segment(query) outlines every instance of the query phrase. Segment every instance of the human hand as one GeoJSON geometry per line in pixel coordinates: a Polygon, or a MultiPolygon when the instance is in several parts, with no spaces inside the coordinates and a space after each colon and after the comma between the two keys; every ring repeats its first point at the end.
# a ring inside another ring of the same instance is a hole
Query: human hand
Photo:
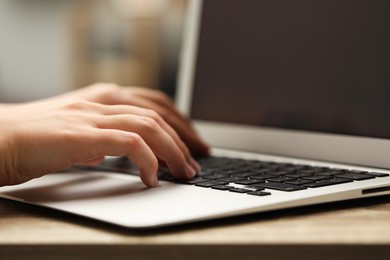
{"type": "MultiPolygon", "coordinates": [[[[153,187],[159,184],[156,175],[158,165],[158,159],[164,161],[173,175],[179,178],[193,178],[200,166],[193,160],[187,147],[170,125],[166,122],[154,111],[134,106],[122,105],[105,105],[102,99],[103,104],[87,101],[81,98],[75,98],[70,95],[58,98],[0,109],[0,185],[9,185],[21,183],[48,173],[58,171],[77,164],[88,163],[101,160],[105,155],[114,156],[127,156],[133,163],[139,167],[141,179],[147,186],[153,187]]],[[[79,94],[83,95],[83,89],[79,94]]]]}
{"type": "Polygon", "coordinates": [[[167,95],[160,91],[145,88],[135,87],[121,87],[115,84],[107,83],[99,83],[70,92],[60,97],[79,97],[92,102],[109,105],[131,105],[154,110],[175,130],[194,155],[208,155],[210,147],[200,138],[192,126],[190,121],[178,112],[170,98],[167,95]]]}

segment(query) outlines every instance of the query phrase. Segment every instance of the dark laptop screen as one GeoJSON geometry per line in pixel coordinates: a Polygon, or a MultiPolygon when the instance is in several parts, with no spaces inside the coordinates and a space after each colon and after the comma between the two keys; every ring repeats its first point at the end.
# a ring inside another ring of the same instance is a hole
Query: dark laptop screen
{"type": "Polygon", "coordinates": [[[265,126],[288,129],[313,131],[384,138],[390,138],[390,1],[386,0],[214,0],[205,0],[203,4],[203,13],[194,84],[191,117],[195,119],[265,126]]]}

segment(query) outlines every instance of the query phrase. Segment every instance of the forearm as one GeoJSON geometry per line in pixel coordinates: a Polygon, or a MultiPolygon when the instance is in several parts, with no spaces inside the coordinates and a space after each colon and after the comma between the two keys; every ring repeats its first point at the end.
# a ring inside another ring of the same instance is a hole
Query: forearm
{"type": "Polygon", "coordinates": [[[11,108],[17,105],[16,103],[0,103],[0,109],[5,108],[11,108]]]}
{"type": "Polygon", "coordinates": [[[10,161],[8,156],[9,154],[9,144],[10,142],[7,128],[5,126],[6,122],[3,121],[0,114],[0,125],[1,123],[0,130],[0,187],[6,185],[10,184],[10,161]]]}

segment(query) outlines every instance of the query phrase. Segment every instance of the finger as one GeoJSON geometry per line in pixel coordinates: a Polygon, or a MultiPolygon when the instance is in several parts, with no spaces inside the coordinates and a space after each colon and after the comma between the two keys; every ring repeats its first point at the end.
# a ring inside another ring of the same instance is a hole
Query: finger
{"type": "MultiPolygon", "coordinates": [[[[120,114],[127,115],[131,114],[141,116],[148,117],[152,119],[171,137],[182,152],[183,153],[188,164],[190,164],[196,172],[200,170],[200,166],[192,157],[190,152],[186,145],[181,139],[174,129],[167,123],[163,119],[158,113],[152,110],[133,106],[116,105],[114,106],[104,106],[100,105],[100,109],[102,114],[109,115],[118,115],[120,114]]],[[[116,126],[119,127],[121,126],[116,126]]]]}
{"type": "Polygon", "coordinates": [[[197,133],[189,120],[181,115],[176,113],[172,113],[172,111],[167,109],[163,107],[156,107],[155,109],[161,116],[172,128],[176,130],[177,133],[180,137],[187,145],[194,155],[208,155],[210,149],[209,145],[204,142],[197,133]]]}
{"type": "Polygon", "coordinates": [[[169,97],[164,93],[160,91],[156,90],[139,87],[133,87],[129,88],[123,88],[124,91],[128,93],[122,96],[130,95],[131,96],[135,95],[143,99],[146,99],[151,101],[155,103],[170,109],[176,111],[175,105],[171,98],[169,97]]]}
{"type": "Polygon", "coordinates": [[[152,110],[148,109],[142,109],[138,107],[135,107],[135,109],[139,110],[138,114],[149,117],[156,121],[173,139],[185,156],[185,157],[187,161],[197,173],[201,169],[199,164],[193,159],[191,154],[188,148],[174,129],[156,112],[152,110]]]}
{"type": "MultiPolygon", "coordinates": [[[[138,134],[130,132],[113,129],[96,129],[93,131],[88,131],[88,138],[83,138],[84,145],[78,146],[89,150],[86,151],[78,151],[75,156],[79,154],[84,154],[93,155],[92,159],[97,157],[106,155],[109,156],[126,156],[139,168],[141,180],[149,187],[154,187],[158,186],[157,172],[158,166],[158,162],[156,157],[153,152],[143,139],[138,134]]],[[[89,159],[90,158],[84,158],[80,156],[78,164],[89,159]]]]}
{"type": "Polygon", "coordinates": [[[91,160],[88,160],[84,162],[80,163],[80,165],[85,166],[95,166],[99,164],[103,161],[105,157],[104,156],[100,156],[96,158],[91,160]]]}
{"type": "MultiPolygon", "coordinates": [[[[182,139],[187,145],[190,149],[195,155],[208,155],[210,147],[204,142],[200,138],[191,125],[190,121],[182,115],[173,107],[163,106],[147,99],[141,98],[135,98],[133,97],[131,101],[132,104],[139,107],[151,109],[155,111],[162,116],[164,120],[174,128],[182,139]]],[[[124,94],[121,98],[124,100],[120,101],[123,103],[128,102],[127,98],[124,94]]]]}
{"type": "MultiPolygon", "coordinates": [[[[162,127],[164,131],[166,131],[179,147],[180,149],[183,153],[186,159],[186,160],[192,167],[196,172],[200,171],[200,166],[192,157],[190,152],[186,145],[182,140],[174,129],[156,112],[152,110],[148,109],[144,109],[139,107],[133,107],[133,106],[129,108],[125,107],[124,110],[129,110],[129,112],[137,114],[137,115],[149,117],[158,123],[160,127],[162,127]]],[[[119,110],[115,112],[120,112],[119,110]]],[[[127,111],[123,111],[121,112],[125,112],[127,111]]]]}
{"type": "Polygon", "coordinates": [[[195,176],[195,170],[188,162],[180,148],[172,138],[156,121],[151,118],[142,116],[125,114],[116,115],[100,117],[96,119],[97,127],[107,129],[117,129],[136,133],[141,136],[157,157],[166,162],[173,175],[180,178],[191,178],[195,176]]]}
{"type": "Polygon", "coordinates": [[[182,140],[184,141],[195,156],[199,155],[201,156],[205,156],[209,155],[210,146],[202,140],[199,136],[194,130],[192,126],[187,122],[182,120],[180,120],[180,118],[169,117],[165,117],[168,124],[170,124],[177,132],[182,140]]]}

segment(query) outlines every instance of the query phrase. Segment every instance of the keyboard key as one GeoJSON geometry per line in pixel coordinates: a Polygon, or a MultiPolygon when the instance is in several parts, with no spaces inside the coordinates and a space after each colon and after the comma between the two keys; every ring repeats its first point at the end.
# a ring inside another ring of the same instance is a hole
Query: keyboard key
{"type": "Polygon", "coordinates": [[[248,186],[248,188],[253,189],[255,191],[260,191],[266,189],[263,187],[258,186],[260,185],[250,185],[252,186],[248,186]]]}
{"type": "Polygon", "coordinates": [[[235,177],[234,176],[232,177],[228,177],[224,176],[226,177],[224,178],[219,179],[222,181],[231,182],[239,181],[247,179],[243,177],[237,177],[239,176],[235,177]]]}
{"type": "Polygon", "coordinates": [[[274,175],[266,174],[262,174],[257,176],[252,176],[248,178],[250,179],[265,180],[271,178],[275,178],[275,177],[274,175]]]}
{"type": "Polygon", "coordinates": [[[266,179],[270,182],[278,182],[280,183],[292,180],[293,180],[297,179],[295,178],[285,176],[281,176],[276,178],[272,178],[266,179]]]}
{"type": "Polygon", "coordinates": [[[254,170],[255,173],[257,173],[257,175],[266,174],[268,174],[270,171],[266,169],[257,169],[259,170],[254,170]]]}
{"type": "Polygon", "coordinates": [[[315,166],[311,166],[310,168],[311,170],[315,170],[317,172],[329,170],[331,169],[328,167],[315,166]]]}
{"type": "Polygon", "coordinates": [[[349,173],[358,174],[365,174],[368,172],[366,171],[352,170],[348,171],[349,173]]]}
{"type": "Polygon", "coordinates": [[[224,178],[226,178],[226,176],[224,175],[219,174],[215,174],[213,175],[209,175],[203,176],[203,178],[211,180],[216,180],[224,178]]]}
{"type": "Polygon", "coordinates": [[[286,184],[301,185],[315,182],[316,181],[302,179],[298,179],[298,180],[287,181],[285,182],[286,184]]]}
{"type": "Polygon", "coordinates": [[[272,171],[277,172],[275,171],[279,171],[279,166],[273,165],[271,166],[266,166],[262,168],[265,170],[267,170],[271,172],[272,171]]]}
{"type": "Polygon", "coordinates": [[[353,181],[349,179],[335,178],[333,179],[322,180],[314,183],[304,184],[305,187],[314,188],[327,186],[341,184],[351,182],[353,181]]]}
{"type": "Polygon", "coordinates": [[[334,178],[331,176],[327,176],[315,175],[313,176],[303,177],[303,179],[307,180],[318,181],[328,179],[334,178]]]}
{"type": "Polygon", "coordinates": [[[371,175],[377,177],[386,177],[390,175],[386,173],[374,172],[368,172],[365,174],[371,175]]]}
{"type": "Polygon", "coordinates": [[[214,180],[213,181],[201,182],[195,184],[196,186],[203,187],[207,187],[205,188],[216,186],[227,185],[228,183],[229,182],[225,182],[214,180]]]}
{"type": "Polygon", "coordinates": [[[232,188],[231,186],[223,185],[218,185],[210,187],[213,189],[220,190],[228,190],[232,188]]]}
{"type": "Polygon", "coordinates": [[[245,180],[235,181],[234,183],[242,185],[250,185],[254,184],[263,183],[266,181],[262,180],[257,180],[251,179],[247,179],[245,180]]]}
{"type": "Polygon", "coordinates": [[[304,168],[306,169],[298,170],[297,173],[304,174],[308,174],[313,175],[318,172],[319,172],[319,170],[310,168],[304,168]]]}
{"type": "Polygon", "coordinates": [[[297,178],[301,178],[311,176],[313,175],[310,173],[292,173],[285,175],[288,177],[297,178]]]}
{"type": "Polygon", "coordinates": [[[242,173],[235,174],[235,176],[244,177],[244,178],[253,176],[257,176],[259,174],[255,172],[244,172],[242,173]]]}
{"type": "Polygon", "coordinates": [[[307,166],[299,165],[293,165],[291,166],[281,168],[285,171],[294,172],[295,172],[299,170],[304,170],[302,169],[307,168],[307,166]]]}
{"type": "Polygon", "coordinates": [[[324,171],[316,173],[316,175],[329,176],[334,176],[338,174],[342,174],[346,172],[342,170],[327,170],[329,171],[324,171]]]}
{"type": "Polygon", "coordinates": [[[262,184],[258,185],[255,186],[259,187],[262,187],[268,189],[273,189],[283,191],[288,191],[288,192],[292,191],[296,191],[305,189],[307,188],[298,185],[286,184],[284,183],[271,182],[262,184]]]}
{"type": "Polygon", "coordinates": [[[215,170],[211,169],[203,169],[196,175],[201,176],[205,176],[217,174],[217,172],[215,170]]]}
{"type": "Polygon", "coordinates": [[[252,169],[253,168],[249,167],[246,165],[247,166],[243,166],[234,168],[232,169],[236,170],[236,173],[235,174],[243,173],[251,171],[252,169]]]}
{"type": "Polygon", "coordinates": [[[271,195],[271,194],[270,192],[260,191],[250,191],[252,192],[247,192],[247,194],[251,195],[260,196],[264,196],[271,195]]]}
{"type": "Polygon", "coordinates": [[[283,176],[290,173],[291,172],[281,171],[270,171],[269,174],[276,176],[283,176]]]}
{"type": "Polygon", "coordinates": [[[176,178],[167,171],[158,171],[158,179],[166,181],[174,181],[176,178]]]}
{"type": "Polygon", "coordinates": [[[347,172],[347,173],[336,175],[336,177],[341,178],[349,179],[358,181],[363,180],[371,179],[375,178],[375,176],[366,174],[357,173],[347,172]]]}
{"type": "Polygon", "coordinates": [[[223,170],[219,172],[220,174],[225,175],[225,177],[237,174],[238,173],[236,169],[231,169],[229,170],[223,170]]]}
{"type": "Polygon", "coordinates": [[[230,188],[229,190],[230,192],[243,193],[252,192],[252,190],[241,188],[230,188]]]}
{"type": "Polygon", "coordinates": [[[190,180],[186,180],[176,179],[175,182],[177,183],[184,184],[193,185],[198,183],[210,181],[210,180],[199,177],[197,177],[195,178],[190,180]]]}

